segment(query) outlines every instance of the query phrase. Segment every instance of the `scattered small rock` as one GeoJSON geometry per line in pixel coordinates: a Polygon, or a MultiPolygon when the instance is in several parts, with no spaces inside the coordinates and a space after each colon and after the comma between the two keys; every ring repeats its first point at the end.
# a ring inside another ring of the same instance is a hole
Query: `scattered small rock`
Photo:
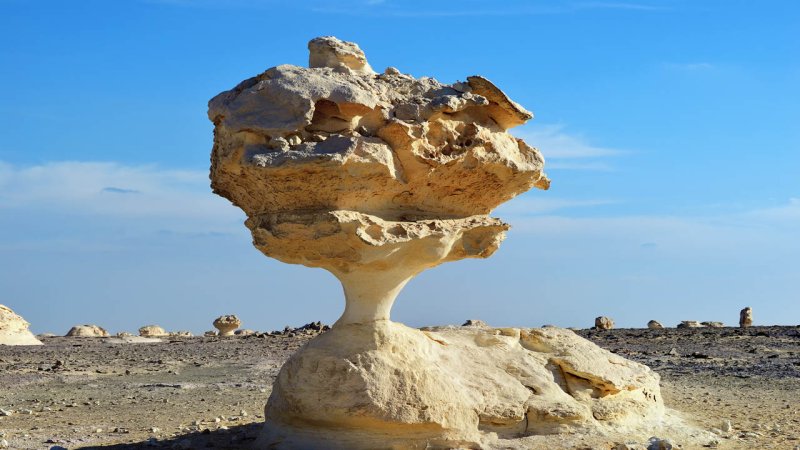
{"type": "Polygon", "coordinates": [[[595,319],[595,324],[594,328],[597,330],[610,330],[614,328],[614,323],[612,319],[608,317],[604,316],[600,316],[595,319]]]}
{"type": "Polygon", "coordinates": [[[107,330],[99,326],[95,325],[78,325],[71,328],[66,335],[68,337],[106,337],[110,336],[107,330]]]}
{"type": "Polygon", "coordinates": [[[743,308],[740,312],[739,326],[743,328],[752,326],[753,320],[752,312],[752,308],[748,306],[748,307],[743,308]]]}
{"type": "Polygon", "coordinates": [[[157,325],[147,325],[142,327],[138,329],[140,337],[165,337],[169,336],[165,329],[157,325]]]}

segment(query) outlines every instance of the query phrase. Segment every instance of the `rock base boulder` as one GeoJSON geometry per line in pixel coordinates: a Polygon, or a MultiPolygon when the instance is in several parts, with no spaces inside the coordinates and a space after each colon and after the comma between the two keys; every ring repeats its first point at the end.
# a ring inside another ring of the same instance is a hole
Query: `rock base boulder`
{"type": "Polygon", "coordinates": [[[282,367],[265,410],[266,425],[256,448],[327,449],[486,448],[488,440],[563,433],[571,434],[604,428],[638,432],[645,440],[664,417],[665,411],[660,391],[658,375],[647,367],[615,355],[563,328],[532,329],[473,327],[436,327],[422,331],[388,321],[338,326],[311,341],[282,367]]]}

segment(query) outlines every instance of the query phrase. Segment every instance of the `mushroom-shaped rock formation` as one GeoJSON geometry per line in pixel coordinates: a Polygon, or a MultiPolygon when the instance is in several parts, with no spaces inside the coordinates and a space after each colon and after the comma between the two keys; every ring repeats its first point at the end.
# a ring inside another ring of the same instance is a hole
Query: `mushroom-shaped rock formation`
{"type": "Polygon", "coordinates": [[[466,81],[447,85],[427,77],[415,78],[391,68],[376,75],[357,45],[326,36],[310,41],[309,69],[285,64],[271,68],[210,100],[208,115],[215,127],[210,174],[212,189],[245,211],[255,246],[264,254],[284,262],[327,269],[343,283],[345,311],[330,331],[315,337],[283,366],[276,380],[265,411],[266,423],[258,448],[476,448],[492,437],[525,436],[623,427],[627,436],[639,433],[645,440],[661,422],[664,410],[656,374],[647,367],[618,357],[564,329],[495,329],[475,323],[471,326],[417,330],[389,321],[391,306],[405,283],[427,268],[466,258],[487,258],[497,249],[509,225],[487,215],[500,204],[532,188],[548,189],[541,153],[506,131],[533,116],[485,78],[471,75],[466,81]]]}
{"type": "Polygon", "coordinates": [[[659,322],[655,320],[650,320],[647,325],[648,328],[651,329],[663,329],[663,325],[659,322]]]}
{"type": "Polygon", "coordinates": [[[87,325],[78,325],[73,327],[67,332],[66,337],[109,337],[110,335],[107,330],[99,326],[95,325],[85,324],[87,325]]]}
{"type": "Polygon", "coordinates": [[[37,339],[28,329],[29,323],[20,316],[4,305],[0,304],[0,345],[42,345],[42,342],[37,339]]]}
{"type": "Polygon", "coordinates": [[[157,325],[147,325],[139,328],[139,336],[144,337],[166,337],[170,334],[163,328],[157,325]]]}
{"type": "Polygon", "coordinates": [[[213,325],[219,332],[219,336],[233,336],[235,330],[241,326],[241,320],[237,316],[233,315],[223,315],[214,320],[213,325]]]}

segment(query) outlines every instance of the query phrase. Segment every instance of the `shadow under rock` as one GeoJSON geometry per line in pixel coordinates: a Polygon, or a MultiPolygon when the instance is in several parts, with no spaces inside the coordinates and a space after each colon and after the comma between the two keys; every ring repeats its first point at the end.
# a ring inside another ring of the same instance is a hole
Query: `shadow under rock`
{"type": "Polygon", "coordinates": [[[77,447],[81,449],[129,450],[176,449],[184,450],[205,449],[240,450],[251,449],[263,427],[263,421],[234,427],[224,430],[207,430],[193,432],[167,439],[160,439],[152,438],[142,442],[122,444],[98,445],[77,447]]]}

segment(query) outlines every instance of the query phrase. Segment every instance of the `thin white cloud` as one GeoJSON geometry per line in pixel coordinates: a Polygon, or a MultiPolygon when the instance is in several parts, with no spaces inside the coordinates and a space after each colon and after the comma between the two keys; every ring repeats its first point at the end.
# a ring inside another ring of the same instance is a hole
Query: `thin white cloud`
{"type": "Polygon", "coordinates": [[[545,157],[547,169],[607,171],[615,170],[610,161],[611,158],[622,156],[631,153],[628,151],[593,145],[580,135],[568,133],[563,125],[535,125],[523,129],[515,133],[530,145],[539,149],[545,157]]]}
{"type": "Polygon", "coordinates": [[[492,214],[505,219],[506,216],[517,218],[554,212],[577,208],[586,208],[613,204],[617,203],[616,201],[601,199],[572,199],[545,197],[534,197],[522,195],[498,207],[492,214]]]}
{"type": "Polygon", "coordinates": [[[201,232],[232,228],[233,224],[241,223],[242,214],[223,199],[211,194],[207,171],[163,169],[155,166],[128,166],[114,163],[96,162],[55,162],[31,166],[16,166],[0,161],[0,214],[13,214],[19,216],[42,214],[59,214],[74,217],[94,217],[120,221],[131,220],[146,221],[151,229],[178,227],[183,230],[201,232]]]}
{"type": "Polygon", "coordinates": [[[630,249],[645,249],[668,253],[680,258],[693,259],[707,254],[726,255],[731,256],[772,252],[786,254],[800,250],[800,233],[800,199],[792,199],[778,207],[763,208],[737,213],[722,213],[704,216],[653,215],[633,215],[594,217],[571,217],[555,214],[535,216],[513,209],[501,217],[514,227],[515,232],[535,235],[542,238],[561,238],[574,242],[577,247],[595,242],[614,243],[630,249]]]}

